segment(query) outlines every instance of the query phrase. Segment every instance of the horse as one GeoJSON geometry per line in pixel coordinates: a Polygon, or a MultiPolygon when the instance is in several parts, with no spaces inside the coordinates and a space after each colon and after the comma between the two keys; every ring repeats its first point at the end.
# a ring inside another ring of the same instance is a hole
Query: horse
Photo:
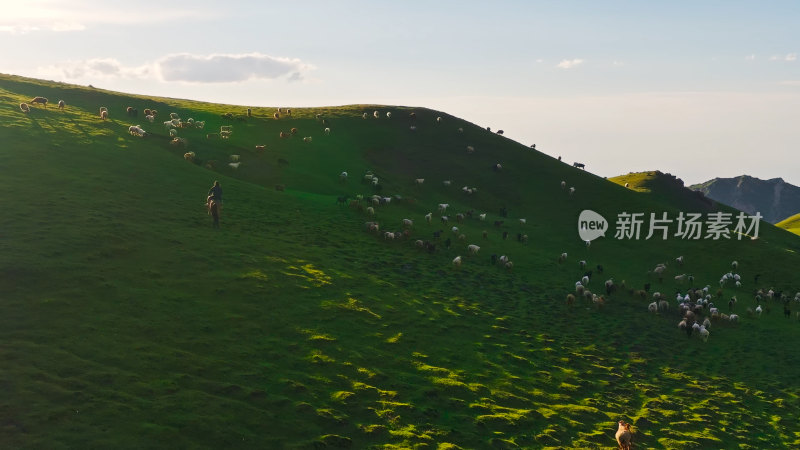
{"type": "Polygon", "coordinates": [[[219,205],[217,200],[211,200],[208,204],[208,210],[209,214],[213,217],[213,228],[219,228],[219,205]]]}

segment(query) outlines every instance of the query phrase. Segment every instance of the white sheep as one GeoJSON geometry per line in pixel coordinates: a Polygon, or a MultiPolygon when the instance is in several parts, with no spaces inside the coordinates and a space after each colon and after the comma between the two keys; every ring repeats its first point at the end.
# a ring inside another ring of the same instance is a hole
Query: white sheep
{"type": "Polygon", "coordinates": [[[565,189],[566,187],[566,183],[565,181],[561,181],[560,185],[562,189],[565,189]]]}
{"type": "Polygon", "coordinates": [[[311,143],[312,141],[312,137],[308,136],[309,137],[303,137],[303,142],[307,143],[311,143]]]}
{"type": "Polygon", "coordinates": [[[167,121],[163,122],[165,128],[169,130],[169,129],[174,127],[174,126],[171,121],[167,121]]]}
{"type": "Polygon", "coordinates": [[[701,325],[699,328],[698,332],[701,338],[704,342],[707,342],[710,333],[705,327],[701,325]]]}
{"type": "Polygon", "coordinates": [[[388,232],[384,232],[384,238],[385,240],[388,239],[392,240],[395,239],[395,233],[386,231],[388,232]]]}
{"type": "Polygon", "coordinates": [[[387,118],[391,118],[391,114],[392,116],[391,112],[387,112],[386,115],[387,118]]]}
{"type": "Polygon", "coordinates": [[[415,179],[415,184],[418,185],[422,185],[424,183],[424,179],[422,178],[417,178],[419,179],[415,179]]]}
{"type": "Polygon", "coordinates": [[[410,219],[403,219],[402,221],[402,225],[405,227],[413,227],[413,221],[410,219]]]}
{"type": "Polygon", "coordinates": [[[222,131],[224,132],[220,132],[219,134],[222,139],[229,139],[231,135],[231,132],[229,131],[222,131]]]}
{"type": "Polygon", "coordinates": [[[648,305],[648,311],[651,313],[657,313],[658,309],[658,306],[656,302],[653,302],[648,305]]]}
{"type": "Polygon", "coordinates": [[[375,215],[375,211],[373,207],[372,206],[368,206],[370,207],[367,207],[367,211],[368,215],[373,216],[375,215]]]}
{"type": "Polygon", "coordinates": [[[373,113],[374,118],[377,119],[378,119],[380,115],[379,112],[380,111],[375,110],[373,113]]]}
{"type": "Polygon", "coordinates": [[[412,125],[408,128],[412,131],[415,131],[416,130],[416,126],[414,125],[412,125]]]}
{"type": "Polygon", "coordinates": [[[446,210],[449,205],[450,204],[438,204],[438,211],[443,214],[446,210]]]}
{"type": "Polygon", "coordinates": [[[588,284],[590,280],[588,276],[583,276],[581,280],[581,282],[584,286],[588,285],[588,284]]]}
{"type": "Polygon", "coordinates": [[[108,111],[106,107],[100,107],[99,109],[99,113],[101,116],[103,112],[106,111],[106,112],[108,111]]]}
{"type": "Polygon", "coordinates": [[[475,255],[480,249],[479,245],[471,244],[467,247],[470,254],[475,255]]]}
{"type": "Polygon", "coordinates": [[[473,154],[475,151],[474,147],[470,146],[467,146],[466,148],[467,154],[473,154]]]}
{"type": "Polygon", "coordinates": [[[431,224],[432,220],[432,214],[430,211],[429,213],[425,215],[425,219],[428,224],[431,224]]]}
{"type": "Polygon", "coordinates": [[[242,162],[230,162],[228,165],[234,169],[238,169],[241,163],[242,162]]]}
{"type": "Polygon", "coordinates": [[[224,125],[220,127],[220,131],[222,132],[226,131],[228,132],[232,132],[232,126],[230,125],[224,125]]]}
{"type": "Polygon", "coordinates": [[[568,256],[566,252],[565,252],[561,254],[558,259],[558,262],[561,263],[565,262],[568,256]]]}
{"type": "Polygon", "coordinates": [[[683,265],[684,261],[684,257],[682,256],[680,256],[675,259],[675,260],[679,265],[683,265]]]}
{"type": "Polygon", "coordinates": [[[363,119],[367,119],[368,117],[368,115],[365,111],[362,116],[363,119]]]}
{"type": "Polygon", "coordinates": [[[757,313],[760,317],[763,311],[763,310],[761,306],[762,305],[758,305],[755,310],[756,314],[757,313]]]}
{"type": "Polygon", "coordinates": [[[731,266],[735,271],[738,267],[738,261],[734,260],[731,264],[731,266]]]}
{"type": "Polygon", "coordinates": [[[580,260],[582,261],[579,261],[579,266],[581,270],[585,269],[587,264],[588,263],[584,260],[580,260]]]}
{"type": "Polygon", "coordinates": [[[729,317],[729,321],[733,323],[738,322],[739,318],[740,317],[736,314],[731,314],[729,317]]]}
{"type": "Polygon", "coordinates": [[[461,256],[458,256],[454,258],[452,262],[455,267],[460,267],[462,262],[461,256]]]}
{"type": "Polygon", "coordinates": [[[169,114],[170,118],[171,119],[176,120],[174,119],[179,119],[179,115],[178,114],[173,112],[169,114]]]}
{"type": "Polygon", "coordinates": [[[170,129],[169,132],[169,136],[174,138],[175,137],[177,136],[177,130],[173,129],[170,129]]]}
{"type": "Polygon", "coordinates": [[[454,226],[451,229],[451,231],[455,234],[457,234],[459,231],[458,227],[454,226]]]}
{"type": "Polygon", "coordinates": [[[451,180],[444,180],[443,183],[444,186],[450,186],[451,184],[451,180]]]}
{"type": "Polygon", "coordinates": [[[575,191],[575,188],[574,187],[570,187],[569,190],[569,195],[573,195],[575,191]]]}
{"type": "Polygon", "coordinates": [[[329,130],[331,129],[326,127],[324,130],[325,135],[330,135],[331,130],[329,130]]]}
{"type": "Polygon", "coordinates": [[[30,112],[30,108],[28,104],[23,102],[19,105],[22,112],[27,114],[28,113],[30,112]]]}
{"type": "Polygon", "coordinates": [[[146,120],[147,120],[152,123],[154,122],[154,118],[156,118],[151,114],[152,115],[147,115],[145,116],[146,120]]]}
{"type": "Polygon", "coordinates": [[[372,181],[373,186],[377,186],[379,183],[379,179],[378,177],[374,177],[373,176],[372,181]]]}
{"type": "Polygon", "coordinates": [[[442,119],[441,115],[440,117],[439,115],[436,119],[437,124],[438,123],[441,123],[442,119]]]}
{"type": "Polygon", "coordinates": [[[340,173],[339,177],[341,181],[346,181],[348,177],[348,173],[345,171],[344,171],[340,173]]]}
{"type": "Polygon", "coordinates": [[[103,120],[107,120],[108,118],[108,111],[102,111],[100,114],[101,119],[103,120]]]}
{"type": "Polygon", "coordinates": [[[526,220],[525,218],[521,218],[519,219],[520,225],[524,225],[526,224],[526,220]]]}
{"type": "Polygon", "coordinates": [[[172,119],[171,121],[173,125],[173,126],[178,127],[182,127],[182,123],[180,119],[172,119]]]}
{"type": "Polygon", "coordinates": [[[58,107],[61,111],[62,110],[64,109],[66,105],[64,101],[63,100],[59,100],[58,103],[58,107]]]}
{"type": "Polygon", "coordinates": [[[463,128],[459,127],[461,128],[458,128],[458,132],[461,133],[463,133],[464,129],[463,131],[463,128]]]}

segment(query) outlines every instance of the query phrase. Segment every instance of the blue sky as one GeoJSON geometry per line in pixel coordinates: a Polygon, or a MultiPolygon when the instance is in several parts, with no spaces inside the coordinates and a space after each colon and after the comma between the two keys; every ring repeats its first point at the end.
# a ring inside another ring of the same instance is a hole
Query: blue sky
{"type": "Polygon", "coordinates": [[[141,2],[70,0],[0,0],[0,71],[141,94],[169,96],[249,106],[318,106],[363,103],[414,105],[439,109],[484,126],[504,130],[509,137],[570,161],[583,161],[589,170],[601,176],[655,169],[671,172],[690,183],[744,174],[765,178],[779,177],[800,186],[800,159],[796,155],[800,101],[800,2],[557,2],[553,1],[459,2],[292,1],[288,2],[202,1],[141,2]]]}

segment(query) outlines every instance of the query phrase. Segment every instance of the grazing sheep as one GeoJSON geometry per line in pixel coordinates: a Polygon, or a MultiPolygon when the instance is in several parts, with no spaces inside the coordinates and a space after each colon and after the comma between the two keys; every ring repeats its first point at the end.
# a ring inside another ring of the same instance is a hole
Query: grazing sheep
{"type": "Polygon", "coordinates": [[[178,114],[173,112],[169,114],[171,120],[179,120],[180,118],[178,114]]]}
{"type": "Polygon", "coordinates": [[[731,266],[735,271],[738,267],[738,261],[734,260],[731,264],[731,266]]]}
{"type": "Polygon", "coordinates": [[[176,137],[169,143],[172,145],[181,145],[185,147],[189,144],[188,143],[186,139],[178,137],[176,137]]]}
{"type": "Polygon", "coordinates": [[[24,102],[19,105],[21,111],[26,114],[30,112],[30,110],[29,106],[25,103],[24,102]]]}
{"type": "Polygon", "coordinates": [[[106,120],[108,119],[108,111],[102,111],[100,114],[101,119],[105,121],[106,120]]]}
{"type": "MultiPolygon", "coordinates": [[[[312,142],[312,137],[308,136],[303,138],[303,142],[310,143],[312,142]]],[[[375,182],[377,179],[377,178],[373,180],[373,184],[378,184],[375,182]]]]}
{"type": "Polygon", "coordinates": [[[467,154],[473,154],[475,151],[474,147],[470,146],[467,146],[466,148],[467,154]]]}
{"type": "Polygon", "coordinates": [[[368,115],[365,111],[362,115],[363,120],[364,119],[367,119],[368,117],[368,115]]]}
{"type": "Polygon", "coordinates": [[[682,283],[686,281],[687,277],[687,275],[686,274],[682,274],[674,277],[675,281],[682,284],[682,283]]]}
{"type": "Polygon", "coordinates": [[[170,129],[169,132],[169,136],[174,138],[175,137],[177,136],[177,130],[173,129],[170,129]]]}
{"type": "Polygon", "coordinates": [[[457,234],[459,231],[458,227],[453,226],[451,229],[451,231],[455,234],[457,234]]]}
{"type": "Polygon", "coordinates": [[[331,130],[329,129],[331,128],[325,128],[324,130],[324,134],[326,135],[330,135],[331,130]]]}
{"type": "Polygon", "coordinates": [[[581,279],[581,285],[582,283],[585,287],[587,285],[590,280],[590,278],[586,275],[584,275],[581,279]]]}
{"type": "Polygon", "coordinates": [[[755,309],[755,311],[758,315],[760,317],[763,311],[763,310],[761,306],[762,305],[758,305],[755,309]]]}
{"type": "Polygon", "coordinates": [[[46,109],[47,107],[48,99],[44,97],[37,96],[29,101],[28,103],[32,106],[32,105],[37,103],[42,104],[46,109]]]}
{"type": "Polygon", "coordinates": [[[422,185],[424,183],[424,179],[422,178],[417,178],[419,179],[415,179],[415,185],[422,185]]]}
{"type": "Polygon", "coordinates": [[[442,119],[441,115],[440,117],[439,115],[436,119],[437,124],[438,123],[441,123],[442,119]]]}
{"type": "Polygon", "coordinates": [[[566,260],[568,256],[566,252],[565,252],[561,254],[558,259],[558,263],[560,264],[566,261],[566,260]]]}
{"type": "Polygon", "coordinates": [[[195,152],[188,152],[184,154],[184,159],[191,162],[192,161],[193,161],[196,155],[195,156],[195,152]]]}
{"type": "Polygon", "coordinates": [[[450,204],[438,204],[438,209],[439,213],[443,214],[446,210],[449,205],[450,204]]]}
{"type": "Polygon", "coordinates": [[[574,162],[573,165],[573,167],[583,169],[585,170],[585,164],[577,162],[574,162]]]}
{"type": "Polygon", "coordinates": [[[494,169],[492,170],[498,171],[502,170],[502,165],[500,163],[496,163],[492,168],[494,169]]]}
{"type": "Polygon", "coordinates": [[[265,145],[257,145],[256,144],[255,149],[257,152],[261,152],[265,150],[265,145]]]}
{"type": "Polygon", "coordinates": [[[154,122],[154,118],[156,118],[152,115],[147,115],[145,116],[146,120],[147,120],[152,123],[154,122]]]}
{"type": "Polygon", "coordinates": [[[629,183],[625,183],[624,187],[629,188],[629,183]]]}
{"type": "Polygon", "coordinates": [[[482,213],[480,214],[479,215],[479,220],[481,221],[485,221],[486,219],[486,213],[482,213]]]}
{"type": "Polygon", "coordinates": [[[463,133],[464,129],[463,131],[463,128],[459,127],[461,128],[458,128],[458,132],[461,133],[463,133]]]}
{"type": "Polygon", "coordinates": [[[238,169],[239,165],[240,167],[241,162],[231,162],[228,164],[231,168],[236,169],[238,169]]]}
{"type": "Polygon", "coordinates": [[[58,106],[59,110],[64,110],[66,105],[64,101],[63,100],[59,100],[58,102],[58,106]]]}
{"type": "Polygon", "coordinates": [[[504,266],[505,267],[508,272],[509,270],[509,272],[513,270],[513,262],[511,261],[509,261],[505,263],[504,266]]]}
{"type": "Polygon", "coordinates": [[[658,303],[658,307],[659,311],[668,311],[669,309],[669,303],[665,300],[660,300],[658,303]]]}
{"type": "Polygon", "coordinates": [[[454,258],[452,262],[455,268],[456,267],[460,267],[462,262],[462,260],[461,256],[458,256],[454,258]]]}
{"type": "Polygon", "coordinates": [[[430,211],[429,213],[425,215],[425,219],[428,224],[431,224],[432,220],[432,214],[430,211]]]}
{"type": "Polygon", "coordinates": [[[143,137],[147,134],[146,133],[139,125],[129,126],[129,133],[134,136],[143,137]]]}
{"type": "Polygon", "coordinates": [[[653,302],[648,305],[648,311],[651,313],[657,313],[658,311],[658,304],[655,302],[653,302]]]}
{"type": "Polygon", "coordinates": [[[378,119],[380,115],[379,112],[380,111],[375,110],[373,113],[373,117],[376,119],[378,119]]]}
{"type": "Polygon", "coordinates": [[[729,317],[729,321],[732,323],[737,323],[739,320],[739,316],[735,314],[731,314],[729,317]]]}
{"type": "Polygon", "coordinates": [[[581,270],[583,270],[585,269],[587,264],[585,260],[581,260],[580,262],[579,260],[579,266],[581,270]]]}
{"type": "Polygon", "coordinates": [[[701,325],[698,331],[701,338],[706,343],[710,334],[710,333],[705,327],[701,325]]]}
{"type": "Polygon", "coordinates": [[[526,225],[526,221],[527,222],[525,218],[521,218],[519,219],[520,225],[526,225]]]}
{"type": "Polygon", "coordinates": [[[444,180],[443,183],[444,186],[450,186],[451,184],[451,180],[444,180]]]}
{"type": "Polygon", "coordinates": [[[677,263],[682,266],[684,262],[684,257],[682,256],[680,256],[675,259],[676,263],[677,263]]]}
{"type": "Polygon", "coordinates": [[[391,114],[392,116],[391,112],[387,112],[386,115],[387,118],[391,118],[391,114]]]}
{"type": "Polygon", "coordinates": [[[371,206],[369,207],[367,207],[367,211],[368,215],[373,216],[375,215],[375,211],[373,207],[371,206]]]}
{"type": "Polygon", "coordinates": [[[100,107],[99,109],[99,113],[102,113],[103,111],[107,111],[107,108],[105,107],[100,107]]]}
{"type": "Polygon", "coordinates": [[[276,112],[273,114],[273,118],[275,119],[279,119],[280,116],[278,112],[276,112]]]}
{"type": "Polygon", "coordinates": [[[219,134],[222,139],[229,139],[231,135],[231,132],[229,131],[223,131],[219,133],[219,134]]]}
{"type": "Polygon", "coordinates": [[[403,227],[413,227],[413,221],[410,219],[403,219],[402,222],[403,227]]]}
{"type": "Polygon", "coordinates": [[[467,247],[470,254],[475,255],[480,249],[479,245],[471,244],[467,247]]]}
{"type": "Polygon", "coordinates": [[[416,126],[413,125],[408,128],[412,131],[415,131],[416,130],[416,126]]]}
{"type": "Polygon", "coordinates": [[[575,191],[575,188],[574,187],[570,187],[569,190],[569,195],[573,195],[575,191]]]}
{"type": "Polygon", "coordinates": [[[575,295],[571,294],[567,294],[566,298],[566,302],[568,306],[572,306],[574,304],[575,300],[575,295]]]}
{"type": "Polygon", "coordinates": [[[562,189],[565,189],[566,187],[566,183],[565,181],[561,181],[561,183],[560,184],[562,189]]]}

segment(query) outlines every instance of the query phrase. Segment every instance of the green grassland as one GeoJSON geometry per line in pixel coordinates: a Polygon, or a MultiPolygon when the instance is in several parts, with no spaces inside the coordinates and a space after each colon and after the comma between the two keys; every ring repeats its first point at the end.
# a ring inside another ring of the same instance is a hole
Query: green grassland
{"type": "Polygon", "coordinates": [[[800,446],[799,321],[784,317],[779,302],[765,302],[761,318],[745,314],[758,288],[800,292],[800,237],[762,222],[758,240],[616,240],[611,232],[588,247],[577,236],[577,214],[590,208],[612,221],[619,212],[708,212],[718,207],[654,172],[614,183],[574,168],[464,120],[424,108],[365,105],[296,109],[274,120],[276,108],[254,108],[249,119],[243,107],[123,94],[0,74],[0,175],[6,188],[0,227],[0,445],[4,448],[585,448],[613,446],[617,420],[633,422],[638,448],[796,448],[800,446]],[[648,314],[646,300],[630,293],[649,282],[675,306],[674,293],[689,288],[672,277],[687,272],[715,294],[732,261],[737,259],[744,286],[721,288],[720,304],[736,294],[740,324],[713,322],[708,343],[678,331],[679,313],[648,314]],[[567,307],[565,298],[583,274],[581,258],[596,272],[588,287],[600,294],[605,278],[626,283],[599,308],[584,300],[567,307]],[[206,122],[205,129],[179,129],[189,147],[172,146],[163,124],[170,112],[206,122]],[[221,181],[225,200],[220,229],[214,230],[202,204],[214,179],[221,181]],[[337,204],[337,196],[392,196],[371,220],[363,209],[337,204]],[[364,230],[364,221],[377,220],[386,231],[400,231],[403,217],[415,220],[408,239],[388,240],[364,230]],[[464,223],[441,224],[435,207],[448,202],[448,214],[476,210],[464,223]],[[52,103],[23,115],[18,104],[40,94],[52,103]],[[413,245],[445,230],[432,254],[413,245]],[[234,126],[230,140],[205,139],[222,125],[234,126]],[[491,264],[491,255],[510,255],[513,272],[491,264]],[[663,283],[647,274],[657,263],[669,263],[663,283]],[[137,123],[151,134],[143,139],[129,135],[126,128],[137,123]],[[361,181],[367,170],[379,177],[379,189],[361,181]],[[159,110],[154,125],[143,120],[144,107],[159,110]],[[241,155],[238,170],[227,166],[231,154],[241,155]],[[460,242],[448,229],[455,224],[467,238],[460,242]],[[477,256],[466,255],[470,242],[482,246],[477,256]],[[563,179],[577,190],[571,196],[559,186],[563,179]],[[98,118],[100,105],[109,108],[109,121],[98,118]],[[139,118],[127,117],[126,106],[138,108],[139,118]],[[450,263],[457,254],[465,260],[459,269],[450,263]],[[300,131],[291,138],[278,137],[293,127],[300,131]],[[186,150],[197,153],[194,162],[183,160],[186,150]],[[64,112],[55,107],[58,98],[68,103],[64,112]],[[518,232],[530,236],[526,244],[516,240],[518,232]],[[683,268],[673,262],[681,254],[686,259],[683,268]],[[433,210],[433,225],[422,218],[433,210]],[[471,196],[461,186],[478,187],[471,196]]]}
{"type": "Polygon", "coordinates": [[[800,235],[800,213],[790,217],[776,224],[777,227],[785,229],[790,232],[800,235]]]}

